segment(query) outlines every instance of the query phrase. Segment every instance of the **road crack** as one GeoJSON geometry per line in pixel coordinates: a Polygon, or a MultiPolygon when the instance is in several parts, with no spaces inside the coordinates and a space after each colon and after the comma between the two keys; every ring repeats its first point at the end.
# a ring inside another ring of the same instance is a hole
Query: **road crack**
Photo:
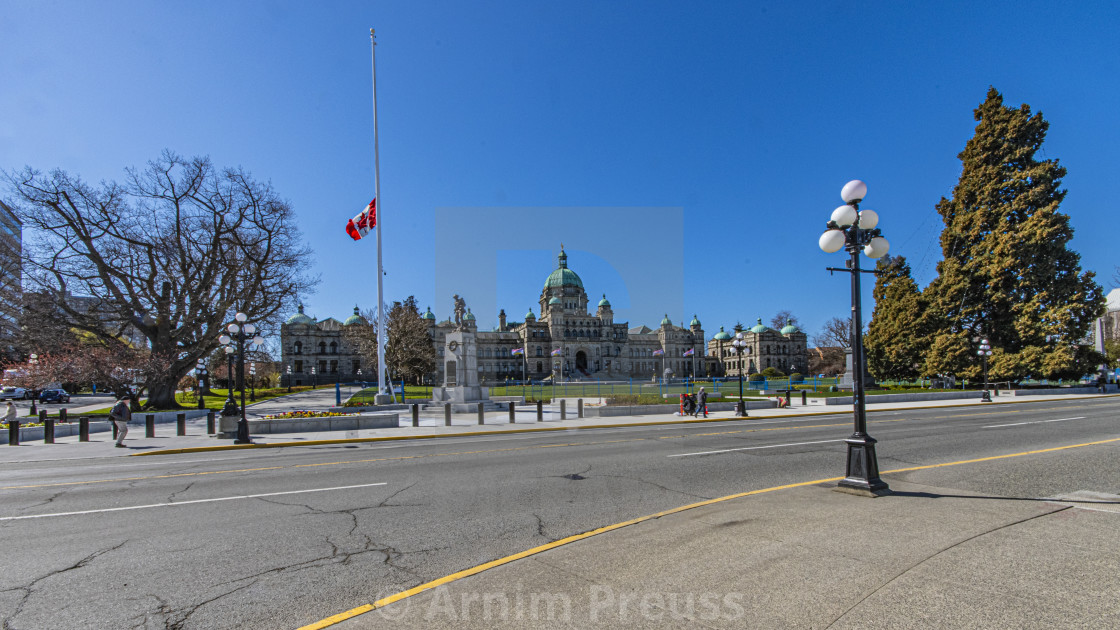
{"type": "Polygon", "coordinates": [[[93,552],[68,567],[52,571],[37,578],[24,586],[13,587],[0,592],[22,591],[23,595],[12,613],[5,619],[0,627],[4,630],[14,630],[11,622],[18,617],[35,591],[35,587],[41,582],[48,579],[70,571],[82,568],[100,556],[118,549],[125,545],[128,541],[126,540],[114,546],[93,552]]]}

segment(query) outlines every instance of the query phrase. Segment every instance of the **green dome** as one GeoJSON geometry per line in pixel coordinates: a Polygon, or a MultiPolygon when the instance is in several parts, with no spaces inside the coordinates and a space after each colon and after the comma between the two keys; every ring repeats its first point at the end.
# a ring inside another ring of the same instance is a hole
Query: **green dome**
{"type": "Polygon", "coordinates": [[[787,325],[780,330],[781,334],[788,335],[794,333],[801,332],[798,328],[792,324],[792,320],[787,320],[787,325]]]}
{"type": "Polygon", "coordinates": [[[557,304],[557,305],[561,304],[561,300],[557,297],[554,297],[549,300],[548,304],[550,305],[557,304]]]}
{"type": "Polygon", "coordinates": [[[732,337],[729,333],[725,332],[722,326],[720,328],[720,332],[716,334],[713,338],[713,340],[720,341],[728,341],[732,339],[732,337]]]}
{"type": "Polygon", "coordinates": [[[536,318],[531,309],[530,307],[530,310],[526,313],[525,318],[527,321],[536,319],[536,318]]]}
{"type": "Polygon", "coordinates": [[[661,319],[660,325],[663,326],[669,325],[670,326],[672,325],[671,321],[666,314],[662,321],[661,319]]]}
{"type": "Polygon", "coordinates": [[[435,320],[435,316],[431,311],[429,306],[424,314],[421,315],[421,318],[425,320],[433,321],[435,320]]]}
{"type": "Polygon", "coordinates": [[[301,303],[298,307],[298,313],[290,318],[285,322],[290,325],[293,324],[313,324],[314,320],[310,317],[304,314],[304,307],[301,303]]]}
{"type": "Polygon", "coordinates": [[[751,328],[749,332],[756,333],[760,333],[772,330],[766,326],[762,324],[761,318],[757,318],[757,325],[751,328]]]}
{"type": "Polygon", "coordinates": [[[468,312],[464,315],[463,320],[466,321],[473,321],[476,319],[469,309],[468,308],[468,312]]]}
{"type": "Polygon", "coordinates": [[[690,327],[697,327],[701,326],[701,324],[698,319],[696,315],[694,313],[694,317],[690,323],[690,327]]]}
{"type": "Polygon", "coordinates": [[[604,292],[603,297],[599,302],[598,305],[600,307],[605,307],[609,308],[611,305],[609,301],[607,299],[604,292]]]}
{"type": "Polygon", "coordinates": [[[566,286],[574,286],[583,289],[582,279],[573,271],[567,268],[567,257],[562,246],[559,258],[559,267],[550,274],[545,282],[544,289],[565,287],[566,286]]]}
{"type": "Polygon", "coordinates": [[[344,321],[344,325],[364,324],[368,324],[364,317],[360,316],[359,309],[356,305],[353,314],[344,321]]]}

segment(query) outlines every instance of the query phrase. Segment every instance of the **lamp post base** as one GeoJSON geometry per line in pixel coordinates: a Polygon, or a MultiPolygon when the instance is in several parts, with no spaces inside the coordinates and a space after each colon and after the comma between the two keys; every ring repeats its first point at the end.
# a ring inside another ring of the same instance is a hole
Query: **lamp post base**
{"type": "Polygon", "coordinates": [[[889,486],[880,478],[875,449],[876,440],[870,436],[857,434],[845,440],[848,445],[847,466],[846,477],[838,483],[836,490],[857,495],[875,497],[890,494],[889,486]]]}
{"type": "Polygon", "coordinates": [[[746,417],[748,416],[746,408],[745,402],[741,401],[736,404],[736,408],[735,410],[736,416],[742,417],[746,417]]]}
{"type": "Polygon", "coordinates": [[[234,442],[236,444],[252,444],[251,438],[249,434],[248,422],[243,419],[238,422],[237,433],[237,437],[234,442]]]}
{"type": "Polygon", "coordinates": [[[982,402],[992,402],[991,396],[989,390],[985,389],[982,394],[981,399],[982,402]]]}

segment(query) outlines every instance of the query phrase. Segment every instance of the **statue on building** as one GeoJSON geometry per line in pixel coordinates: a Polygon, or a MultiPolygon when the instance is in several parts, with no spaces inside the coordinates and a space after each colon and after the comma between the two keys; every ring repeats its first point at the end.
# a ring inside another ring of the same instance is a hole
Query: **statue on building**
{"type": "Polygon", "coordinates": [[[463,318],[466,311],[465,300],[456,294],[457,295],[453,295],[454,307],[454,322],[457,327],[461,328],[463,325],[463,318]]]}

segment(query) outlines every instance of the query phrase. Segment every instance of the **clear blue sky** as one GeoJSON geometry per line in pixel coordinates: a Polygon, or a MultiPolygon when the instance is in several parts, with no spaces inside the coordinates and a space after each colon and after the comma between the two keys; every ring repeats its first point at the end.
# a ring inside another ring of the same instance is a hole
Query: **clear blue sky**
{"type": "Polygon", "coordinates": [[[821,253],[816,242],[845,182],[859,177],[870,185],[865,207],[877,210],[893,253],[907,256],[922,287],[934,277],[941,223],[933,206],[954,187],[961,167],[956,157],[974,131],[972,112],[993,84],[1011,104],[1027,103],[1051,122],[1044,153],[1068,167],[1065,204],[1076,232],[1072,246],[1108,290],[1116,266],[1115,185],[1120,158],[1119,5],[1108,2],[833,2],[799,3],[670,2],[69,2],[0,0],[0,169],[61,167],[92,181],[121,178],[126,166],[141,165],[165,148],[246,168],[293,203],[322,281],[306,301],[309,315],[341,318],[375,304],[375,242],[350,242],[343,225],[373,196],[373,159],[369,28],[376,28],[386,298],[413,295],[442,319],[451,312],[451,293],[463,294],[484,329],[494,325],[499,306],[517,321],[533,307],[562,240],[593,299],[607,292],[620,320],[655,326],[666,312],[676,323],[698,314],[708,333],[789,308],[813,335],[827,319],[849,313],[848,279],[824,271],[843,257],[821,253]]]}

